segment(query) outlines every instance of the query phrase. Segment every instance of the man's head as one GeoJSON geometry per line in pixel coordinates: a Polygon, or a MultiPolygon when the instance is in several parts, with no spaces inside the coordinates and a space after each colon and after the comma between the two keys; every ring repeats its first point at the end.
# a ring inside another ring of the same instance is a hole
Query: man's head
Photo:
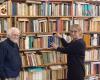
{"type": "Polygon", "coordinates": [[[20,32],[18,28],[14,27],[10,28],[7,32],[7,36],[9,39],[15,43],[18,43],[19,39],[20,32]]]}

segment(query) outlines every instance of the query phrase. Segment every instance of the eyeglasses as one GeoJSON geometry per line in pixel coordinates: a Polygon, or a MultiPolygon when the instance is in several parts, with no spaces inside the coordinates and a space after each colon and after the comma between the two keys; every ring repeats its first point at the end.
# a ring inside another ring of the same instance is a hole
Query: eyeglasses
{"type": "Polygon", "coordinates": [[[21,35],[17,34],[11,34],[14,36],[19,37],[21,35]]]}
{"type": "Polygon", "coordinates": [[[71,33],[77,33],[79,31],[74,30],[70,30],[71,33]]]}

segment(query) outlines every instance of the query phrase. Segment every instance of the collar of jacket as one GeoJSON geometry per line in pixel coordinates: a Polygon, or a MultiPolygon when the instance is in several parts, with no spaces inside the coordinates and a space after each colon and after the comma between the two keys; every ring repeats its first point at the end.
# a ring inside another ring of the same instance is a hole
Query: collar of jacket
{"type": "Polygon", "coordinates": [[[16,43],[15,43],[8,38],[7,39],[7,43],[13,47],[17,46],[16,45],[16,43]]]}

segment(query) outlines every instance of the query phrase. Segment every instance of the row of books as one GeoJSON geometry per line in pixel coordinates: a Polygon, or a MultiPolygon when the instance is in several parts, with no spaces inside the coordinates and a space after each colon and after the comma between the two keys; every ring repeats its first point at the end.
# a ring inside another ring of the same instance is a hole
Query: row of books
{"type": "Polygon", "coordinates": [[[22,67],[26,67],[39,66],[47,66],[45,65],[49,66],[48,65],[58,64],[56,65],[61,64],[67,64],[67,54],[64,54],[59,52],[51,51],[47,52],[43,51],[45,52],[28,52],[23,54],[25,55],[21,55],[22,59],[21,57],[22,61],[22,67]]]}
{"type": "MultiPolygon", "coordinates": [[[[61,43],[59,39],[54,36],[52,35],[54,34],[48,34],[50,35],[45,34],[41,34],[40,36],[40,34],[36,36],[34,33],[34,35],[32,34],[28,35],[22,36],[21,37],[19,41],[19,45],[20,49],[31,49],[35,48],[33,49],[42,48],[51,48],[51,43],[54,42],[59,46],[61,46],[61,43]]],[[[96,33],[87,33],[83,35],[83,38],[86,44],[86,46],[87,48],[92,47],[99,47],[100,43],[100,34],[96,33]]],[[[71,35],[67,35],[66,32],[64,35],[63,33],[63,37],[67,40],[65,41],[70,42],[72,40],[70,36],[71,35]]],[[[0,39],[3,40],[4,38],[5,37],[1,37],[0,39]]]]}
{"type": "MultiPolygon", "coordinates": [[[[19,45],[21,49],[25,49],[40,48],[50,48],[51,47],[51,43],[54,42],[58,45],[60,46],[61,44],[60,40],[52,35],[38,35],[37,37],[35,36],[30,35],[28,36],[29,35],[25,36],[27,37],[21,38],[19,42],[20,42],[19,45]]],[[[87,49],[89,47],[99,46],[100,44],[100,34],[96,33],[93,33],[89,34],[84,34],[83,37],[84,40],[86,44],[87,49]]],[[[71,37],[68,35],[64,34],[63,37],[65,37],[66,40],[70,42],[71,41],[71,37]]]]}
{"type": "Polygon", "coordinates": [[[99,76],[89,76],[84,79],[86,80],[99,80],[100,79],[99,76]]]}
{"type": "Polygon", "coordinates": [[[10,11],[11,13],[11,15],[14,16],[71,16],[73,14],[75,16],[100,16],[100,6],[98,5],[94,5],[89,3],[79,2],[74,3],[73,8],[73,12],[72,14],[71,7],[72,9],[72,4],[66,1],[67,2],[58,3],[60,2],[53,3],[55,2],[36,2],[35,4],[33,0],[33,3],[21,3],[17,2],[16,4],[16,2],[12,2],[12,4],[11,8],[10,8],[9,9],[10,2],[8,1],[0,5],[0,15],[10,15],[10,11]],[[11,11],[9,10],[11,9],[11,11]]]}
{"type": "Polygon", "coordinates": [[[9,25],[10,19],[6,18],[0,18],[0,33],[6,33],[8,29],[9,28],[11,27],[9,25]]]}
{"type": "Polygon", "coordinates": [[[83,37],[87,47],[95,46],[99,46],[100,44],[100,34],[84,34],[84,37],[83,37]]]}
{"type": "Polygon", "coordinates": [[[100,18],[94,18],[90,20],[90,27],[89,31],[94,32],[100,32],[100,26],[99,28],[100,22],[100,18]]]}
{"type": "Polygon", "coordinates": [[[73,8],[74,16],[100,16],[100,5],[96,5],[83,2],[76,2],[76,4],[75,2],[73,7],[74,9],[73,8]]]}
{"type": "Polygon", "coordinates": [[[51,47],[51,43],[54,42],[59,45],[61,45],[60,40],[57,38],[51,35],[39,35],[38,37],[32,36],[26,36],[25,38],[21,38],[19,42],[20,49],[26,49],[39,48],[50,48],[51,47]]]}
{"type": "MultiPolygon", "coordinates": [[[[60,63],[66,64],[67,62],[67,55],[65,54],[53,51],[46,51],[48,52],[44,52],[38,53],[40,52],[35,52],[31,53],[33,52],[28,52],[23,55],[21,55],[22,59],[23,67],[27,67],[32,66],[30,67],[35,66],[43,66],[55,64],[57,65],[58,64],[62,64],[60,63]]],[[[85,55],[85,61],[88,62],[99,62],[100,60],[100,49],[95,49],[91,50],[86,50],[85,55]]]]}
{"type": "Polygon", "coordinates": [[[50,69],[48,69],[41,67],[35,67],[29,68],[26,70],[20,72],[20,79],[18,80],[60,80],[68,78],[66,77],[67,75],[67,68],[64,69],[63,67],[59,65],[60,66],[51,66],[50,69]]]}
{"type": "MultiPolygon", "coordinates": [[[[73,21],[74,23],[75,24],[79,24],[82,29],[83,34],[84,33],[93,32],[100,32],[100,26],[99,28],[100,22],[100,18],[98,17],[99,18],[94,18],[90,19],[86,18],[87,19],[83,18],[84,19],[80,18],[81,19],[76,18],[75,20],[75,17],[73,21]]],[[[71,22],[71,21],[70,20],[70,22],[71,22]]]]}
{"type": "Polygon", "coordinates": [[[44,2],[38,1],[34,1],[31,3],[26,3],[12,2],[12,3],[9,1],[7,1],[1,4],[0,5],[0,15],[5,15],[20,16],[70,16],[71,14],[71,3],[65,2],[61,3],[57,2],[59,3],[46,2],[42,1],[44,2]]]}
{"type": "Polygon", "coordinates": [[[18,22],[18,26],[22,32],[56,32],[54,31],[61,32],[68,32],[70,28],[70,24],[71,26],[74,21],[74,24],[79,24],[82,29],[83,32],[100,32],[100,26],[99,28],[100,22],[100,18],[94,18],[90,20],[86,19],[74,19],[74,20],[66,18],[59,18],[53,19],[51,18],[48,20],[44,18],[35,20],[33,19],[29,20],[31,19],[25,19],[27,20],[23,19],[20,19],[19,17],[18,22]]]}
{"type": "Polygon", "coordinates": [[[42,32],[56,32],[54,31],[60,32],[64,32],[62,31],[68,32],[68,31],[70,27],[70,25],[72,22],[73,21],[67,18],[62,18],[61,19],[59,18],[46,20],[48,19],[44,18],[39,19],[41,18],[35,19],[31,19],[23,18],[25,19],[21,18],[18,18],[17,25],[17,26],[21,31],[22,33],[29,32],[39,32],[37,33],[42,32]]]}
{"type": "Polygon", "coordinates": [[[70,16],[71,14],[71,4],[66,2],[65,4],[65,2],[63,3],[58,4],[60,3],[52,3],[48,2],[50,3],[44,2],[40,3],[42,2],[38,3],[34,3],[30,4],[24,3],[12,3],[12,7],[13,11],[12,9],[12,15],[25,16],[70,16]]]}
{"type": "Polygon", "coordinates": [[[100,62],[93,62],[85,64],[86,76],[91,76],[89,75],[93,76],[96,76],[100,74],[100,62]]]}
{"type": "MultiPolygon", "coordinates": [[[[18,19],[15,24],[16,24],[19,29],[20,29],[21,33],[32,32],[38,33],[43,32],[43,33],[46,32],[69,32],[70,28],[70,25],[72,25],[74,21],[74,24],[79,24],[81,27],[83,32],[100,32],[100,26],[99,28],[100,22],[100,18],[94,18],[90,20],[86,19],[74,19],[74,20],[66,18],[58,18],[54,19],[50,18],[50,19],[43,18],[39,19],[41,18],[34,19],[22,18],[18,18],[18,19]]],[[[7,31],[7,30],[10,26],[9,27],[10,23],[10,19],[8,18],[0,18],[0,33],[3,33],[7,31]]]]}
{"type": "MultiPolygon", "coordinates": [[[[36,3],[29,5],[26,3],[11,3],[13,4],[12,6],[13,10],[12,11],[12,15],[25,16],[71,16],[72,12],[71,11],[71,5],[72,7],[71,3],[66,3],[68,2],[64,3],[66,2],[62,3],[58,3],[48,2],[49,3],[45,2],[41,2],[43,3],[36,4],[36,3]]],[[[82,2],[80,3],[81,2],[76,2],[75,4],[74,2],[73,9],[73,15],[76,16],[100,16],[100,7],[99,5],[95,5],[87,3],[82,2]]]]}
{"type": "Polygon", "coordinates": [[[68,32],[70,28],[70,24],[71,26],[74,21],[74,24],[79,24],[82,29],[83,32],[100,32],[100,26],[99,28],[100,22],[100,18],[94,18],[90,20],[86,19],[74,19],[74,20],[66,18],[59,18],[53,19],[51,18],[47,20],[46,18],[39,19],[39,17],[36,21],[36,19],[28,19],[26,18],[22,19],[24,18],[20,19],[20,17],[17,22],[18,27],[21,31],[21,32],[25,33],[23,32],[56,32],[54,31],[59,32],[68,32]]]}
{"type": "Polygon", "coordinates": [[[88,49],[90,50],[86,50],[85,53],[85,61],[100,61],[100,49],[88,49]]]}
{"type": "MultiPolygon", "coordinates": [[[[20,38],[19,43],[20,50],[21,49],[32,49],[45,48],[51,48],[52,46],[51,45],[53,42],[57,44],[59,46],[61,46],[62,45],[60,39],[54,36],[53,33],[49,35],[46,34],[42,35],[44,34],[40,35],[40,34],[36,36],[34,35],[27,35],[24,37],[20,38]]],[[[68,36],[66,33],[63,33],[62,35],[65,40],[69,43],[72,39],[69,34],[68,36]]]]}

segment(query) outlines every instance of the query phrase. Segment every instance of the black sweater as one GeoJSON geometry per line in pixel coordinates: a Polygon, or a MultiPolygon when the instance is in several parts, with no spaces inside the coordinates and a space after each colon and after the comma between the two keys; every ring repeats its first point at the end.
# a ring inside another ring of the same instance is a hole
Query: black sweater
{"type": "Polygon", "coordinates": [[[0,77],[7,78],[13,77],[17,77],[19,74],[20,68],[21,70],[21,63],[22,65],[21,60],[19,53],[19,49],[17,44],[13,43],[10,39],[6,39],[6,40],[0,43],[0,77]]]}
{"type": "Polygon", "coordinates": [[[85,44],[83,40],[84,39],[79,39],[75,41],[70,42],[72,43],[67,43],[62,37],[61,39],[62,45],[65,47],[59,47],[58,46],[57,51],[63,52],[68,54],[68,60],[67,58],[68,62],[67,60],[68,64],[68,80],[84,80],[85,70],[84,65],[85,51],[85,44]]]}

